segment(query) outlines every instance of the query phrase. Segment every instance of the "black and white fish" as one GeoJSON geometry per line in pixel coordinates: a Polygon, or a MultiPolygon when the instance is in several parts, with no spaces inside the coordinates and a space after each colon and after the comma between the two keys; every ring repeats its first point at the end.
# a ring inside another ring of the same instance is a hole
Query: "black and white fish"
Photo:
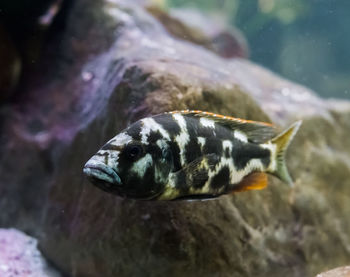
{"type": "Polygon", "coordinates": [[[301,125],[301,121],[296,122],[281,134],[276,135],[275,129],[270,123],[251,121],[199,111],[184,110],[165,113],[142,119],[134,123],[105,144],[84,166],[84,172],[94,184],[103,190],[123,197],[148,200],[201,199],[213,198],[221,195],[239,191],[264,188],[267,184],[267,177],[265,173],[273,174],[287,184],[292,185],[292,180],[286,168],[284,157],[286,149],[301,125]]]}

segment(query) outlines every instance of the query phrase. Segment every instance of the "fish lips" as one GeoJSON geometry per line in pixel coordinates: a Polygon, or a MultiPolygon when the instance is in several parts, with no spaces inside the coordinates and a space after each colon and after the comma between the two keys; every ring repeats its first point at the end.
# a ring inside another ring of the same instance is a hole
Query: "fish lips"
{"type": "Polygon", "coordinates": [[[84,174],[89,178],[92,183],[100,187],[105,190],[109,190],[107,191],[113,190],[114,186],[118,187],[122,185],[121,179],[120,178],[116,172],[110,167],[102,163],[97,163],[92,161],[88,161],[85,165],[83,169],[84,174]]]}

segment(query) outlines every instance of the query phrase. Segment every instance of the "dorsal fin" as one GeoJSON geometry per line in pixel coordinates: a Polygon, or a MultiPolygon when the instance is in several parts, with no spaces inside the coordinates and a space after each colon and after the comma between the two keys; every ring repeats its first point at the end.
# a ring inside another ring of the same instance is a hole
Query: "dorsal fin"
{"type": "Polygon", "coordinates": [[[221,125],[229,128],[233,130],[238,130],[244,133],[247,137],[249,141],[256,143],[263,143],[272,138],[276,135],[276,130],[274,126],[270,123],[248,120],[227,116],[217,114],[198,110],[180,110],[178,111],[172,111],[167,113],[173,114],[178,113],[183,115],[187,115],[199,117],[204,117],[212,120],[217,123],[221,125]]]}

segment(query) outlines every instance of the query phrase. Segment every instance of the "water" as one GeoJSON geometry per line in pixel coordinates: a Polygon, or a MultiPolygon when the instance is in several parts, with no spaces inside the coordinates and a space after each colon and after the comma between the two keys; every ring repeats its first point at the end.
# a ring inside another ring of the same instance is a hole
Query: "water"
{"type": "Polygon", "coordinates": [[[313,1],[303,0],[261,0],[257,1],[247,0],[223,0],[219,1],[201,0],[196,1],[168,0],[169,7],[180,8],[196,8],[217,17],[223,18],[227,23],[238,27],[244,34],[248,40],[252,60],[278,73],[287,78],[307,86],[323,97],[350,98],[348,91],[350,87],[350,27],[350,17],[348,16],[350,8],[350,2],[346,0],[331,1],[325,0],[313,1]]]}

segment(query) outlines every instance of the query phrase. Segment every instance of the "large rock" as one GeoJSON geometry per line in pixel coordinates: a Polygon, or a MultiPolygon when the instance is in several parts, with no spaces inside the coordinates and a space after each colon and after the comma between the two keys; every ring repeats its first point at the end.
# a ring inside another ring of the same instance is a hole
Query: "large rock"
{"type": "Polygon", "coordinates": [[[148,11],[159,20],[170,34],[181,40],[186,40],[204,47],[225,58],[240,57],[246,58],[248,55],[248,48],[247,43],[244,37],[238,29],[232,27],[228,28],[224,23],[219,23],[209,16],[203,14],[196,10],[190,9],[171,9],[170,11],[166,11],[165,9],[154,4],[145,4],[148,11]]]}
{"type": "Polygon", "coordinates": [[[0,42],[1,40],[0,49],[0,59],[1,63],[0,70],[0,104],[5,100],[6,100],[10,97],[16,86],[19,78],[21,66],[19,55],[14,45],[7,32],[2,24],[0,24],[0,42]]]}
{"type": "MultiPolygon", "coordinates": [[[[35,69],[35,64],[41,55],[42,45],[48,40],[47,31],[52,25],[57,13],[61,10],[61,6],[66,6],[67,4],[63,5],[64,0],[14,0],[10,1],[6,0],[0,1],[0,81],[0,104],[5,101],[15,98],[14,94],[23,92],[23,87],[18,85],[19,82],[26,78],[27,74],[31,72],[35,69]]],[[[54,28],[57,32],[59,23],[54,28]]]]}
{"type": "Polygon", "coordinates": [[[316,277],[350,277],[350,266],[346,266],[344,267],[340,267],[335,269],[329,270],[329,271],[318,274],[316,277]]]}
{"type": "Polygon", "coordinates": [[[270,276],[312,276],[325,269],[346,263],[350,257],[350,238],[348,232],[350,225],[350,182],[348,178],[350,171],[350,103],[322,100],[305,88],[287,81],[248,61],[240,59],[226,60],[203,48],[184,41],[172,38],[158,21],[142,8],[119,1],[80,1],[75,2],[67,21],[65,32],[58,46],[54,45],[56,59],[50,61],[50,68],[32,74],[32,79],[36,81],[26,85],[27,95],[10,108],[2,110],[8,117],[2,122],[1,167],[0,189],[2,194],[0,221],[2,225],[17,226],[39,236],[42,250],[60,268],[73,276],[270,276]],[[297,187],[291,190],[272,177],[269,187],[262,191],[252,191],[205,202],[142,202],[122,199],[105,193],[91,185],[82,175],[82,167],[87,159],[106,141],[130,123],[144,116],[165,111],[184,108],[199,109],[256,120],[271,121],[284,127],[296,119],[304,119],[303,126],[291,146],[287,161],[297,187]]]}
{"type": "Polygon", "coordinates": [[[60,274],[49,266],[37,248],[37,240],[24,234],[24,233],[14,229],[0,229],[0,277],[60,277],[60,274]]]}

